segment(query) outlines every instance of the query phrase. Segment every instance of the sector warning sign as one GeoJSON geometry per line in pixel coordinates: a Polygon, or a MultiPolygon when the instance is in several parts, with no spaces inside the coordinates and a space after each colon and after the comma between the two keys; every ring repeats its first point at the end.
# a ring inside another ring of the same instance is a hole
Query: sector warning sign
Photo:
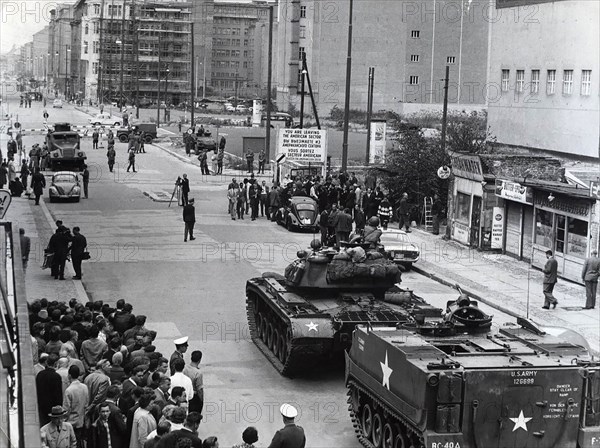
{"type": "Polygon", "coordinates": [[[325,130],[311,129],[296,129],[280,128],[278,135],[278,153],[282,153],[287,155],[287,160],[304,163],[321,163],[325,162],[327,154],[327,136],[325,130]]]}

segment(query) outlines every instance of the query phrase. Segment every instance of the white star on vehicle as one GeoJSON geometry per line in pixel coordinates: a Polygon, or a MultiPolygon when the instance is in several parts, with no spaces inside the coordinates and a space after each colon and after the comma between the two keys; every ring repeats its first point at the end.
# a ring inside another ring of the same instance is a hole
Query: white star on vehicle
{"type": "Polygon", "coordinates": [[[308,324],[304,324],[308,327],[308,331],[315,330],[313,331],[318,332],[318,324],[312,322],[312,321],[308,324]]]}
{"type": "Polygon", "coordinates": [[[389,380],[391,375],[393,371],[389,366],[388,363],[388,354],[386,349],[385,361],[384,363],[380,363],[382,370],[383,376],[382,385],[388,388],[388,390],[390,389],[389,384],[389,380]]]}
{"type": "Polygon", "coordinates": [[[523,430],[528,431],[527,428],[526,423],[533,419],[524,417],[523,411],[521,409],[519,416],[516,418],[509,418],[511,421],[515,423],[515,425],[513,429],[513,432],[520,428],[525,429],[523,430]]]}

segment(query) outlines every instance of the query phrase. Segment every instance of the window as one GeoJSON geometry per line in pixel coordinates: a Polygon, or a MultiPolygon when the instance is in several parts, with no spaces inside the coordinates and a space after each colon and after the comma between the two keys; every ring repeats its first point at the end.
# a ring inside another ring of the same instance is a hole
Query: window
{"type": "Polygon", "coordinates": [[[456,220],[465,224],[468,224],[470,220],[469,216],[471,197],[470,195],[459,192],[457,192],[456,201],[456,205],[455,218],[456,220]]]}
{"type": "Polygon", "coordinates": [[[449,64],[455,64],[456,60],[456,57],[454,56],[448,56],[447,59],[446,63],[449,64]]]}
{"type": "Polygon", "coordinates": [[[569,95],[572,94],[573,86],[573,70],[564,70],[563,73],[563,92],[561,92],[565,95],[569,95]]]}
{"type": "Polygon", "coordinates": [[[85,24],[84,30],[84,34],[87,35],[89,34],[89,24],[85,24]]]}
{"type": "Polygon", "coordinates": [[[418,30],[412,30],[411,33],[411,38],[415,38],[415,39],[420,37],[420,31],[418,30]]]}
{"type": "Polygon", "coordinates": [[[93,22],[93,33],[98,34],[99,32],[99,22],[93,22]]]}
{"type": "Polygon", "coordinates": [[[516,91],[519,92],[523,92],[524,90],[525,79],[524,70],[517,70],[516,73],[516,91]]]}
{"type": "Polygon", "coordinates": [[[581,258],[585,258],[587,253],[588,229],[588,222],[570,217],[567,217],[568,230],[567,235],[567,254],[577,256],[581,258]]]}
{"type": "Polygon", "coordinates": [[[300,26],[299,31],[299,38],[306,38],[306,27],[304,26],[300,26]]]}
{"type": "Polygon", "coordinates": [[[547,94],[550,95],[554,94],[555,92],[556,74],[556,70],[548,70],[547,73],[547,94]]]}
{"type": "Polygon", "coordinates": [[[509,89],[510,74],[510,70],[506,69],[503,69],[501,75],[501,90],[505,92],[507,92],[509,89]]]}
{"type": "Polygon", "coordinates": [[[409,84],[411,85],[415,85],[419,84],[419,76],[417,76],[411,75],[409,78],[409,84]]]}
{"type": "Polygon", "coordinates": [[[100,13],[100,4],[96,4],[92,5],[94,6],[94,14],[99,15],[100,13]]]}
{"type": "Polygon", "coordinates": [[[302,70],[300,70],[302,69],[298,70],[298,85],[301,85],[302,81],[302,70]]]}
{"type": "Polygon", "coordinates": [[[530,89],[532,94],[536,94],[539,93],[540,70],[532,70],[531,73],[531,89],[530,89]]]}
{"type": "Polygon", "coordinates": [[[243,64],[243,68],[247,68],[248,66],[248,65],[247,61],[244,61],[243,64]]]}
{"type": "Polygon", "coordinates": [[[88,54],[88,48],[89,46],[88,41],[84,41],[83,46],[83,50],[84,54],[88,54]]]}
{"type": "Polygon", "coordinates": [[[94,54],[98,54],[99,52],[99,41],[94,41],[93,44],[93,52],[94,54]]]}
{"type": "Polygon", "coordinates": [[[301,6],[300,9],[300,18],[306,18],[306,6],[301,6]]]}
{"type": "Polygon", "coordinates": [[[248,46],[248,41],[249,43],[248,39],[244,39],[244,46],[248,46]]]}
{"type": "Polygon", "coordinates": [[[93,62],[92,65],[92,70],[93,74],[98,74],[99,64],[98,62],[93,62]]]}
{"type": "Polygon", "coordinates": [[[419,55],[414,55],[414,54],[410,56],[410,62],[419,62],[419,55]]]}
{"type": "Polygon", "coordinates": [[[305,47],[299,47],[299,55],[298,57],[299,61],[302,61],[304,56],[305,56],[305,47]]]}
{"type": "Polygon", "coordinates": [[[591,95],[591,70],[582,70],[581,85],[581,95],[587,96],[591,95]]]}

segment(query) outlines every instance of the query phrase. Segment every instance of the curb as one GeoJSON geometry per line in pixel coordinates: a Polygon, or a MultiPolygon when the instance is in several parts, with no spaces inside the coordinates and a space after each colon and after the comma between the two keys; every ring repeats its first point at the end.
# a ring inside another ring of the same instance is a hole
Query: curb
{"type": "Polygon", "coordinates": [[[155,202],[159,202],[166,203],[171,202],[171,200],[166,198],[164,199],[160,197],[159,197],[155,194],[153,192],[143,191],[143,194],[148,197],[155,202]]]}
{"type": "MultiPolygon", "coordinates": [[[[91,301],[85,289],[81,280],[71,279],[75,287],[77,295],[78,300],[83,303],[91,301]]],[[[55,227],[55,221],[52,216],[46,205],[44,200],[40,201],[40,205],[48,223],[49,223],[51,229],[55,227]]],[[[74,272],[71,265],[67,264],[65,266],[65,271],[67,271],[69,276],[73,276],[74,272]]]]}

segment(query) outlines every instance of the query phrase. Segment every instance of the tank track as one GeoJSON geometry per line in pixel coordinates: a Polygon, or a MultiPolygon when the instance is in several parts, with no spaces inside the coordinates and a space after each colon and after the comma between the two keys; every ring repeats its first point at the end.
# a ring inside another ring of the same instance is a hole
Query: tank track
{"type": "MultiPolygon", "coordinates": [[[[383,425],[387,422],[391,423],[397,434],[399,429],[403,429],[405,437],[404,442],[397,445],[393,442],[390,446],[394,448],[425,448],[424,441],[421,433],[409,421],[393,410],[372,393],[351,379],[348,382],[347,400],[349,413],[359,442],[366,448],[377,448],[370,439],[364,435],[363,428],[360,416],[356,415],[353,405],[353,396],[357,391],[363,396],[368,397],[373,405],[373,409],[383,409],[384,420],[383,425]],[[413,441],[418,441],[416,445],[413,441]]],[[[381,447],[388,448],[384,440],[380,445],[381,447]]]]}
{"type": "Polygon", "coordinates": [[[305,370],[314,363],[315,353],[314,348],[309,345],[302,345],[302,339],[293,339],[287,342],[287,356],[283,362],[269,347],[261,337],[257,327],[256,316],[254,312],[254,306],[251,299],[247,297],[246,302],[246,310],[251,339],[258,348],[281,375],[288,377],[292,377],[301,372],[300,369],[305,370]]]}

